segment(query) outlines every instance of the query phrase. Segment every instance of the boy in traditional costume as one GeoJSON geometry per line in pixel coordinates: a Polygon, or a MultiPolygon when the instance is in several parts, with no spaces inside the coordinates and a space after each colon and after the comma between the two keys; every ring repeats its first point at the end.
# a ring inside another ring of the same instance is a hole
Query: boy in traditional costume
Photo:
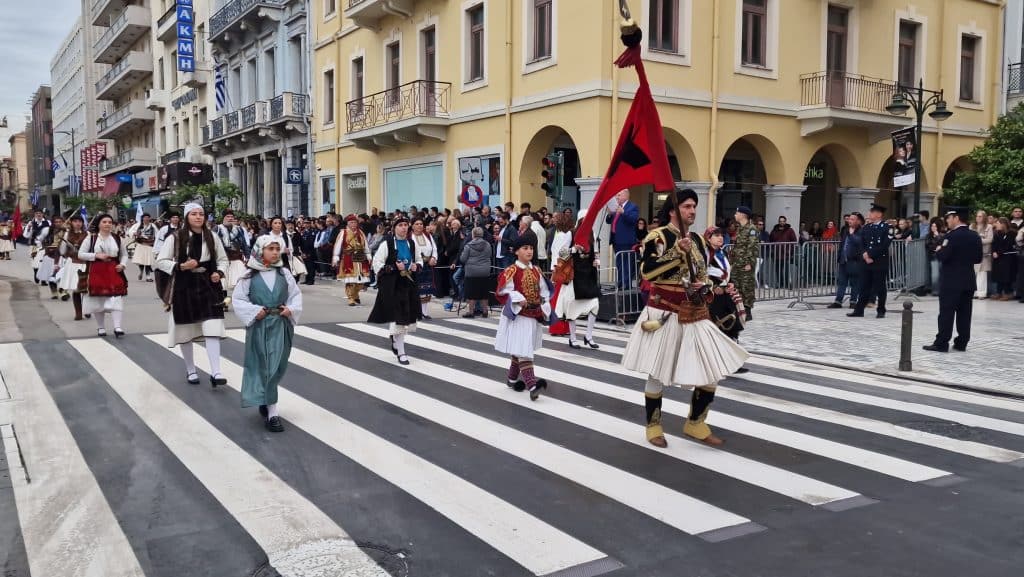
{"type": "Polygon", "coordinates": [[[134,235],[135,245],[134,252],[132,256],[132,262],[139,267],[139,271],[138,280],[142,281],[144,277],[147,282],[153,282],[153,273],[154,255],[153,248],[158,231],[156,226],[152,221],[151,217],[148,213],[144,213],[141,222],[137,228],[134,235]]]}
{"type": "Polygon", "coordinates": [[[344,283],[347,298],[351,307],[361,304],[359,294],[363,287],[370,282],[369,276],[371,255],[366,237],[359,227],[358,218],[355,214],[350,214],[346,219],[346,228],[338,237],[334,246],[332,264],[338,268],[338,279],[344,283]]]}
{"type": "Polygon", "coordinates": [[[661,422],[663,386],[672,385],[693,389],[689,415],[684,425],[684,434],[711,445],[720,445],[723,441],[713,434],[705,421],[719,381],[738,370],[748,357],[746,351],[720,331],[710,318],[708,305],[713,295],[702,250],[703,238],[688,231],[696,216],[697,194],[688,189],[669,195],[666,205],[670,224],[650,232],[644,240],[640,266],[642,277],[651,283],[650,297],[639,317],[625,349],[621,364],[627,369],[648,374],[645,387],[647,440],[659,448],[667,446],[661,422]]]}
{"type": "Polygon", "coordinates": [[[422,264],[414,243],[409,237],[410,226],[407,217],[398,217],[393,226],[393,235],[388,236],[379,246],[373,260],[373,268],[377,277],[378,291],[373,308],[368,319],[369,323],[388,324],[392,350],[401,365],[409,365],[409,360],[405,350],[405,335],[415,331],[417,321],[422,317],[417,287],[416,274],[422,264]]]}
{"type": "Polygon", "coordinates": [[[5,219],[4,221],[0,222],[0,260],[11,260],[11,253],[14,252],[15,248],[14,244],[13,225],[5,219]]]}
{"type": "Polygon", "coordinates": [[[87,290],[85,271],[86,271],[86,262],[80,258],[79,251],[85,240],[89,235],[85,228],[83,216],[76,214],[69,219],[70,227],[60,246],[60,252],[62,256],[61,277],[58,289],[65,294],[70,294],[74,307],[75,315],[74,320],[78,321],[83,319],[83,310],[82,293],[87,290]]]}
{"type": "Polygon", "coordinates": [[[496,288],[496,298],[503,306],[495,342],[495,350],[512,356],[507,378],[507,385],[517,391],[529,390],[531,400],[537,400],[541,390],[547,387],[546,381],[535,377],[533,361],[535,351],[541,348],[543,341],[543,327],[549,324],[551,319],[550,288],[539,267],[533,265],[535,236],[525,235],[515,240],[514,249],[517,260],[502,272],[496,288]]]}
{"type": "Polygon", "coordinates": [[[65,232],[63,220],[60,216],[54,218],[47,234],[43,239],[42,257],[39,262],[39,266],[36,272],[36,278],[39,284],[49,285],[52,300],[57,300],[60,296],[56,277],[59,271],[60,253],[60,246],[65,232]]]}
{"type": "Polygon", "coordinates": [[[268,430],[272,432],[282,432],[284,428],[278,413],[278,386],[286,371],[292,346],[294,330],[302,311],[302,296],[293,276],[283,266],[280,241],[268,236],[262,236],[257,239],[247,264],[248,271],[239,279],[231,296],[235,314],[246,327],[244,371],[241,392],[243,408],[257,406],[268,430]]]}
{"type": "Polygon", "coordinates": [[[33,272],[32,280],[40,284],[46,284],[38,280],[38,270],[44,255],[45,240],[49,235],[51,224],[44,216],[42,210],[34,210],[34,219],[27,224],[24,229],[22,234],[30,246],[30,256],[33,272]]]}
{"type": "Polygon", "coordinates": [[[189,203],[184,207],[185,224],[177,233],[166,238],[156,263],[159,269],[171,276],[170,285],[171,314],[168,319],[168,348],[179,345],[185,365],[187,383],[198,384],[199,379],[194,362],[193,341],[204,341],[210,365],[210,381],[214,388],[227,383],[220,370],[220,340],[226,338],[223,319],[225,294],[222,283],[228,264],[227,255],[219,238],[207,227],[204,209],[199,204],[189,203]]]}
{"type": "MultiPolygon", "coordinates": [[[[229,263],[226,273],[225,288],[228,293],[232,293],[234,288],[242,277],[247,275],[247,262],[251,256],[242,227],[237,225],[233,211],[228,210],[223,213],[222,223],[216,227],[216,233],[220,239],[225,249],[229,263]]],[[[257,260],[261,257],[257,254],[257,260]]]]}

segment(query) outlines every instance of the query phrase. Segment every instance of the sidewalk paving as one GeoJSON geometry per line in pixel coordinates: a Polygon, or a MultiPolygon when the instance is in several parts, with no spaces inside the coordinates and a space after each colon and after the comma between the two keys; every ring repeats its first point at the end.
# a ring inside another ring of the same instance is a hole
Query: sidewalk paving
{"type": "Polygon", "coordinates": [[[759,302],[754,307],[754,317],[741,335],[741,343],[753,353],[791,358],[807,362],[832,365],[869,372],[1024,397],[1024,333],[1015,330],[1024,320],[1024,305],[1016,301],[1002,302],[987,300],[974,300],[971,341],[966,352],[935,353],[922,350],[923,345],[932,344],[937,328],[938,302],[937,297],[923,297],[913,302],[913,322],[912,371],[898,371],[903,303],[909,298],[890,293],[886,319],[876,319],[874,309],[867,309],[864,318],[850,318],[846,316],[850,309],[827,309],[830,298],[812,299],[813,311],[799,306],[789,309],[790,300],[759,302]]]}

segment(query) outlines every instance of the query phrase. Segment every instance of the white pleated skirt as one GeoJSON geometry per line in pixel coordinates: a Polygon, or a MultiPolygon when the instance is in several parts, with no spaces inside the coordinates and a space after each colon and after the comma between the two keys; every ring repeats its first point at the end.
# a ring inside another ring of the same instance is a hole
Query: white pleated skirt
{"type": "Polygon", "coordinates": [[[132,258],[132,263],[141,266],[147,266],[152,267],[154,262],[153,254],[153,247],[139,243],[136,243],[132,258]]]}
{"type": "Polygon", "coordinates": [[[652,332],[645,332],[641,326],[644,321],[660,319],[665,311],[646,307],[640,314],[626,347],[621,364],[627,369],[647,374],[665,385],[674,385],[688,388],[692,387],[714,385],[743,366],[749,355],[742,347],[721,332],[711,320],[703,320],[693,323],[679,324],[676,314],[670,313],[660,329],[652,332]]]}
{"type": "Polygon", "coordinates": [[[244,260],[230,260],[228,268],[225,272],[227,285],[226,289],[230,292],[238,283],[242,276],[246,274],[247,270],[244,260]]]}
{"type": "Polygon", "coordinates": [[[59,275],[58,288],[69,293],[73,292],[77,289],[79,280],[79,271],[84,271],[86,267],[84,264],[75,264],[69,258],[64,258],[59,275]]]}
{"type": "Polygon", "coordinates": [[[180,325],[176,325],[172,314],[168,312],[168,347],[172,348],[179,344],[191,342],[208,338],[215,338],[222,339],[226,338],[224,319],[210,319],[200,322],[180,325]]]}
{"type": "Polygon", "coordinates": [[[54,282],[53,278],[55,269],[55,263],[51,257],[44,256],[41,260],[38,267],[36,278],[39,282],[54,282]]]}
{"type": "Polygon", "coordinates": [[[4,239],[0,239],[0,253],[15,252],[15,247],[14,243],[10,240],[4,239]]]}
{"type": "Polygon", "coordinates": [[[573,283],[570,283],[561,287],[558,294],[558,299],[555,305],[555,313],[558,318],[563,318],[567,320],[574,320],[592,314],[597,315],[599,308],[599,298],[587,299],[576,299],[574,295],[574,290],[573,283]]]}
{"type": "Polygon", "coordinates": [[[513,320],[501,314],[495,342],[495,350],[506,354],[524,359],[532,359],[536,351],[542,347],[543,339],[543,327],[536,319],[519,315],[513,320]]]}
{"type": "Polygon", "coordinates": [[[39,248],[31,260],[32,264],[32,268],[37,269],[39,268],[45,255],[45,250],[39,248]]]}
{"type": "Polygon", "coordinates": [[[123,305],[124,297],[120,296],[112,296],[108,297],[96,296],[85,296],[83,299],[83,310],[84,314],[104,313],[123,310],[123,305]]]}

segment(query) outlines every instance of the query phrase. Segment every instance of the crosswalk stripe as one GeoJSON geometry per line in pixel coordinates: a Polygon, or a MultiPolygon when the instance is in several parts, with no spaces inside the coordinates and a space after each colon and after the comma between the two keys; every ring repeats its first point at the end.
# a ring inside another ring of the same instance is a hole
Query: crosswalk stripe
{"type": "Polygon", "coordinates": [[[754,363],[766,367],[810,373],[839,380],[890,390],[914,393],[919,395],[944,399],[975,405],[1001,409],[1017,412],[1024,412],[1024,401],[974,393],[935,385],[918,384],[904,381],[898,383],[884,378],[852,371],[847,371],[792,361],[782,361],[765,357],[756,357],[754,363]]]}
{"type": "Polygon", "coordinates": [[[53,399],[47,390],[27,353],[20,344],[0,344],[0,364],[9,382],[16,387],[22,399],[16,424],[19,441],[32,483],[11,479],[31,574],[39,576],[104,575],[123,577],[144,577],[144,573],[131,546],[53,399]],[[54,514],[59,514],[59,529],[54,526],[54,514]]]}
{"type": "MultiPolygon", "coordinates": [[[[1024,458],[1024,452],[994,446],[977,442],[952,438],[897,425],[884,421],[844,413],[798,402],[774,398],[729,387],[720,386],[717,393],[719,397],[794,415],[813,420],[830,423],[914,443],[933,447],[993,462],[1013,462],[1024,458]]],[[[909,384],[905,386],[889,386],[875,381],[869,376],[833,371],[834,377],[893,390],[899,390],[959,400],[963,397],[973,404],[1008,408],[1014,405],[1024,405],[1014,401],[943,389],[934,390],[928,387],[909,384]]],[[[622,373],[631,373],[620,366],[587,356],[585,361],[553,354],[559,351],[541,351],[541,354],[550,354],[559,359],[622,373]]],[[[793,369],[789,365],[754,356],[751,364],[793,369]]],[[[496,329],[496,324],[485,321],[474,321],[478,326],[496,329]]],[[[420,328],[428,331],[435,330],[432,326],[421,324],[420,328]]],[[[459,336],[456,332],[445,330],[452,336],[459,336]]],[[[460,319],[461,324],[469,324],[467,319],[460,319]]],[[[718,411],[712,414],[712,419],[717,419],[718,411]]],[[[611,347],[602,346],[602,350],[610,351],[611,347]]],[[[480,338],[480,334],[473,334],[474,339],[480,338]]],[[[557,341],[557,337],[544,337],[557,341]]],[[[889,475],[892,470],[882,470],[889,475]]]]}
{"type": "MultiPolygon", "coordinates": [[[[812,505],[823,505],[856,497],[857,493],[734,454],[697,444],[683,443],[680,437],[675,445],[686,450],[674,450],[669,453],[675,458],[715,472],[812,505]]],[[[525,406],[640,446],[654,450],[643,438],[641,427],[634,423],[549,398],[545,398],[543,403],[532,403],[525,406]],[[549,404],[558,408],[545,407],[549,404]]],[[[488,379],[474,379],[474,375],[427,362],[431,369],[429,374],[450,374],[446,381],[464,385],[475,380],[479,385],[472,388],[485,394],[488,388],[505,391],[497,397],[510,402],[519,397],[507,392],[507,387],[488,379]]],[[[407,337],[407,343],[428,347],[433,350],[499,366],[508,363],[504,359],[476,351],[428,341],[415,337],[407,337]]],[[[307,328],[306,334],[321,342],[328,342],[346,350],[360,350],[355,341],[307,328]]],[[[350,329],[387,338],[386,330],[364,325],[345,325],[350,329]]],[[[619,388],[624,394],[630,392],[619,388]]]]}
{"type": "MultiPolygon", "coordinates": [[[[438,466],[374,434],[283,387],[279,387],[279,403],[288,422],[426,504],[492,547],[537,575],[543,575],[579,567],[598,560],[607,559],[606,555],[438,466]]],[[[220,368],[233,389],[240,391],[244,368],[223,357],[220,368]]],[[[209,365],[204,355],[196,355],[197,366],[208,373],[209,365]]],[[[291,362],[303,367],[299,359],[306,356],[299,351],[293,349],[291,362]]],[[[244,339],[244,331],[228,331],[229,337],[244,339]]],[[[163,337],[149,337],[159,344],[163,342],[163,337]]]]}
{"type": "Polygon", "coordinates": [[[820,396],[824,396],[860,404],[883,407],[887,409],[929,416],[960,424],[998,431],[1020,436],[1024,436],[1024,423],[1019,423],[917,403],[887,398],[880,404],[878,396],[859,393],[803,382],[798,382],[778,377],[751,372],[738,377],[744,380],[820,396]]]}
{"type": "MultiPolygon", "coordinates": [[[[748,519],[713,506],[628,472],[539,438],[370,375],[297,349],[292,350],[291,362],[344,385],[403,409],[455,431],[470,435],[473,439],[512,455],[610,498],[687,533],[696,535],[748,523],[748,519]]],[[[323,342],[332,335],[301,326],[296,328],[296,334],[323,342]]],[[[231,338],[244,338],[242,331],[228,331],[231,338]]],[[[356,350],[367,345],[351,342],[356,350]]],[[[381,356],[378,348],[375,356],[381,356]]]]}
{"type": "MultiPolygon", "coordinates": [[[[908,481],[917,482],[931,480],[949,475],[949,472],[845,444],[750,420],[737,417],[714,410],[709,418],[712,423],[733,431],[769,441],[908,481]]],[[[598,359],[554,350],[541,349],[536,355],[576,365],[587,366],[615,373],[625,374],[635,377],[644,377],[637,372],[628,371],[619,365],[598,359]]],[[[470,339],[493,346],[494,339],[474,333],[468,333],[454,329],[423,326],[421,330],[442,332],[450,336],[470,339]]],[[[717,394],[723,398],[732,398],[732,391],[720,386],[717,394]]],[[[634,395],[630,402],[636,403],[639,395],[634,395]]]]}
{"type": "Polygon", "coordinates": [[[340,573],[362,577],[389,577],[387,573],[357,547],[344,531],[325,514],[186,405],[116,347],[100,338],[68,341],[93,368],[239,523],[266,552],[272,566],[285,577],[327,576],[340,573]],[[315,558],[317,563],[316,573],[310,573],[309,564],[315,558]]]}
{"type": "MultiPolygon", "coordinates": [[[[452,319],[455,323],[484,328],[495,331],[497,327],[497,323],[474,319],[452,319]]],[[[608,345],[601,342],[599,350],[603,352],[620,355],[624,354],[625,350],[623,347],[608,345]]],[[[545,331],[543,338],[545,342],[568,344],[567,337],[552,336],[545,331]]],[[[578,335],[582,343],[583,327],[577,327],[578,335]]],[[[417,325],[422,328],[429,328],[425,322],[417,325]]],[[[598,336],[595,329],[595,337],[598,336]]]]}

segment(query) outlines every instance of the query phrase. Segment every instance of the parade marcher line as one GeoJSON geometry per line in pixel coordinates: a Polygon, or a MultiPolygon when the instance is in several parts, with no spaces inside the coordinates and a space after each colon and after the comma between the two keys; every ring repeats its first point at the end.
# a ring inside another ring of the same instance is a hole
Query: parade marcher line
{"type": "MultiPolygon", "coordinates": [[[[319,564],[317,575],[328,576],[344,571],[355,577],[388,577],[388,573],[357,547],[347,534],[324,513],[174,395],[122,352],[103,339],[69,341],[93,368],[255,540],[266,553],[272,566],[285,577],[305,577],[310,575],[305,565],[309,559],[316,558],[319,564]]],[[[166,335],[159,335],[154,339],[166,340],[166,335]]]]}
{"type": "MultiPolygon", "coordinates": [[[[1024,413],[1024,402],[987,395],[982,395],[943,387],[907,382],[900,382],[851,370],[846,371],[794,361],[782,361],[768,357],[754,355],[750,359],[747,364],[783,370],[814,373],[820,376],[888,390],[912,393],[922,396],[950,400],[963,403],[1024,413]]],[[[597,338],[624,343],[629,339],[626,333],[618,334],[595,328],[597,338]]],[[[477,326],[494,330],[496,323],[475,319],[452,319],[448,322],[477,326]]],[[[623,348],[601,343],[601,351],[620,354],[625,350],[623,348]]],[[[546,335],[545,340],[565,344],[565,339],[546,335]]]]}
{"type": "Polygon", "coordinates": [[[0,348],[0,364],[11,383],[17,383],[22,405],[18,413],[18,437],[33,483],[11,479],[31,575],[116,575],[120,577],[144,577],[144,573],[131,546],[53,399],[21,344],[2,344],[0,348]],[[55,531],[53,520],[54,506],[64,510],[59,529],[55,531]]]}
{"type": "MultiPolygon", "coordinates": [[[[293,349],[291,362],[350,388],[357,390],[457,432],[469,434],[476,440],[574,482],[689,534],[699,534],[746,524],[749,520],[605,463],[427,396],[312,354],[293,349]]],[[[296,328],[296,334],[322,341],[332,335],[301,326],[296,328]]],[[[241,338],[241,331],[227,331],[230,338],[241,338]]],[[[845,492],[841,498],[856,496],[845,492]]],[[[385,335],[388,330],[373,328],[385,335]]],[[[368,347],[352,341],[354,345],[368,347]]]]}
{"type": "MultiPolygon", "coordinates": [[[[607,558],[604,554],[461,478],[422,458],[313,403],[284,387],[279,387],[279,404],[285,408],[287,421],[422,502],[492,547],[537,575],[543,575],[576,567],[607,558]]],[[[221,369],[228,379],[228,386],[239,391],[244,368],[222,357],[221,369]]],[[[244,343],[244,331],[228,330],[229,337],[244,343]]],[[[299,366],[306,366],[299,359],[302,351],[292,350],[291,362],[299,366]]],[[[208,372],[208,362],[199,355],[196,360],[198,368],[208,372]]],[[[158,336],[150,340],[159,343],[158,336]]]]}
{"type": "MultiPolygon", "coordinates": [[[[709,447],[695,446],[678,438],[678,446],[688,448],[684,450],[666,452],[651,446],[647,448],[697,466],[812,505],[818,506],[857,497],[858,493],[744,457],[709,447]]],[[[557,410],[546,406],[555,404],[556,399],[544,399],[553,402],[535,403],[524,406],[616,438],[622,441],[643,446],[649,445],[637,434],[637,426],[632,422],[559,400],[557,410]]],[[[445,375],[444,381],[466,386],[471,382],[475,384],[472,390],[482,394],[489,394],[488,388],[496,388],[504,394],[494,396],[510,403],[519,398],[496,386],[499,382],[428,362],[431,375],[445,375]]],[[[410,343],[475,361],[502,367],[503,358],[413,337],[410,343]]],[[[360,351],[366,356],[374,356],[374,349],[350,339],[304,327],[300,334],[351,352],[360,351]]],[[[345,325],[349,329],[373,335],[385,335],[378,329],[361,325],[345,325]]],[[[585,389],[597,392],[600,384],[573,375],[575,380],[586,384],[585,389]]],[[[554,379],[556,371],[540,370],[554,379]]],[[[628,390],[615,387],[627,394],[628,390]]]]}
{"type": "MultiPolygon", "coordinates": [[[[926,445],[994,462],[1012,462],[1024,458],[1024,453],[1017,451],[966,440],[956,439],[901,426],[883,421],[787,400],[775,398],[729,387],[719,387],[717,393],[719,397],[802,417],[847,427],[919,444],[926,445]]],[[[543,349],[538,355],[606,371],[622,373],[638,378],[644,378],[638,374],[624,369],[619,365],[591,357],[576,355],[559,350],[543,349]]],[[[449,336],[473,340],[486,339],[483,335],[433,326],[421,325],[420,330],[439,332],[449,336]]],[[[891,475],[896,470],[884,463],[880,463],[876,471],[891,475]]],[[[744,380],[755,380],[761,375],[753,372],[743,375],[744,380]]],[[[826,449],[822,455],[835,459],[837,454],[826,449]]],[[[800,442],[793,447],[807,451],[808,445],[800,442]]],[[[860,459],[851,463],[861,466],[868,461],[860,459]]],[[[715,413],[716,424],[725,426],[715,413]]],[[[933,477],[925,477],[917,480],[926,480],[933,477]]]]}

